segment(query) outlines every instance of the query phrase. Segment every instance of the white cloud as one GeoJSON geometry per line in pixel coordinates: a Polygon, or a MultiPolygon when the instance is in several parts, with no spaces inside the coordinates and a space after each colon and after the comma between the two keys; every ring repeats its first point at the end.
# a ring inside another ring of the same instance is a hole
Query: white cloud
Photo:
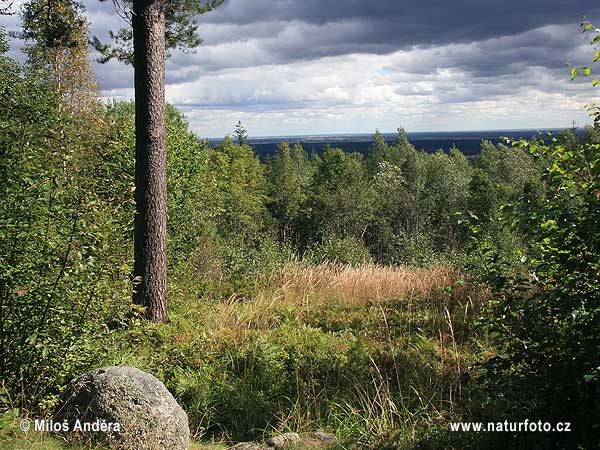
{"type": "Polygon", "coordinates": [[[452,45],[396,52],[390,55],[354,54],[281,64],[222,69],[216,72],[205,72],[192,81],[169,85],[167,92],[168,100],[184,108],[194,129],[204,136],[221,136],[232,131],[237,120],[243,120],[252,135],[269,135],[302,133],[371,132],[376,128],[392,132],[399,124],[411,131],[458,130],[502,128],[539,128],[568,126],[573,119],[581,123],[588,122],[584,107],[594,91],[587,83],[569,83],[567,69],[563,66],[552,69],[522,64],[511,73],[473,75],[468,63],[452,67],[447,58],[439,68],[434,62],[434,55],[460,54],[464,56],[474,49],[489,46],[490,42],[452,45]]]}

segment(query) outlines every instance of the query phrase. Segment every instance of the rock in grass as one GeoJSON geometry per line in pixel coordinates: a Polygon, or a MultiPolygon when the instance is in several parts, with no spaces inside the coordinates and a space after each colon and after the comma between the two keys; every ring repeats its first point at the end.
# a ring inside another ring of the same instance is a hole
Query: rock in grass
{"type": "Polygon", "coordinates": [[[186,450],[189,443],[189,429],[187,415],[161,381],[151,375],[136,368],[112,366],[96,369],[82,375],[73,381],[63,396],[57,415],[57,420],[69,422],[70,430],[81,431],[75,426],[103,422],[108,425],[113,424],[112,429],[108,431],[88,431],[83,433],[85,438],[92,437],[107,441],[109,445],[125,450],[186,450]]]}
{"type": "Polygon", "coordinates": [[[268,450],[268,447],[267,447],[263,445],[250,442],[245,442],[234,445],[233,447],[229,447],[229,449],[227,450],[268,450]]]}
{"type": "Polygon", "coordinates": [[[310,434],[309,439],[313,441],[316,441],[323,445],[332,445],[336,443],[336,436],[332,434],[323,432],[321,431],[317,431],[310,434]]]}
{"type": "Polygon", "coordinates": [[[297,433],[293,432],[289,432],[276,436],[272,437],[265,442],[270,447],[278,449],[283,449],[293,444],[297,443],[301,441],[301,437],[297,433]]]}

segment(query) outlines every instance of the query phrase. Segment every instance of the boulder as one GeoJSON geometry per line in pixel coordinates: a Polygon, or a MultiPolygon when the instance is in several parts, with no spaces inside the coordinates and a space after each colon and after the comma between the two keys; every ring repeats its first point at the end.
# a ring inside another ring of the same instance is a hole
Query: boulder
{"type": "Polygon", "coordinates": [[[93,370],[73,380],[64,394],[56,416],[56,420],[69,422],[71,431],[82,431],[85,437],[99,438],[107,441],[110,446],[125,450],[186,450],[189,443],[189,429],[187,415],[161,381],[152,375],[133,367],[119,366],[111,366],[93,370]],[[92,424],[102,422],[111,427],[102,431],[94,430],[81,430],[81,424],[92,424]]]}
{"type": "Polygon", "coordinates": [[[228,449],[229,450],[269,450],[269,448],[264,446],[264,445],[259,444],[250,442],[242,442],[244,443],[239,443],[228,449]]]}
{"type": "Polygon", "coordinates": [[[328,447],[335,444],[337,440],[335,435],[327,433],[320,431],[316,431],[302,436],[302,441],[306,444],[311,448],[321,448],[328,447]]]}
{"type": "Polygon", "coordinates": [[[275,436],[268,439],[265,443],[270,447],[278,449],[283,449],[293,444],[297,443],[301,441],[301,437],[297,433],[293,432],[290,432],[275,436]]]}

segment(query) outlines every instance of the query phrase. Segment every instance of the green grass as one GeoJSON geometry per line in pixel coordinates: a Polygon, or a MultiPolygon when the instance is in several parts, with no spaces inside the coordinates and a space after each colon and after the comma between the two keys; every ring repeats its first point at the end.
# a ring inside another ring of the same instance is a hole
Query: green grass
{"type": "MultiPolygon", "coordinates": [[[[288,431],[305,432],[321,430],[337,434],[340,449],[371,448],[379,450],[447,447],[447,424],[463,416],[464,387],[460,377],[474,364],[492,353],[470,325],[485,294],[465,284],[460,274],[447,267],[416,269],[373,266],[352,267],[328,265],[312,267],[295,264],[255,282],[259,288],[251,298],[204,299],[197,293],[194,276],[172,277],[170,295],[170,323],[163,325],[134,321],[120,332],[117,347],[106,364],[132,365],[148,371],[162,380],[187,412],[194,441],[190,449],[220,450],[228,447],[224,444],[245,441],[263,441],[272,435],[288,431]]],[[[18,430],[17,417],[1,431],[2,448],[61,449],[67,444],[56,437],[26,434],[18,430]]]]}
{"type": "Polygon", "coordinates": [[[37,432],[32,429],[26,432],[20,430],[20,425],[22,418],[17,411],[9,411],[4,413],[0,413],[0,448],[8,450],[59,450],[63,449],[76,450],[91,449],[98,450],[103,450],[103,447],[99,446],[84,445],[76,444],[68,445],[65,440],[57,436],[51,436],[49,433],[37,432]]]}
{"type": "Polygon", "coordinates": [[[171,292],[171,322],[166,325],[145,324],[130,330],[120,362],[148,370],[163,380],[189,414],[193,437],[200,441],[222,440],[233,442],[252,440],[261,441],[273,434],[289,431],[304,432],[320,429],[335,433],[346,448],[357,445],[367,448],[414,448],[444,432],[449,422],[461,418],[464,392],[461,376],[478,361],[492,354],[487,345],[469,326],[486,294],[465,284],[460,274],[447,267],[416,269],[374,266],[350,267],[330,265],[316,266],[291,265],[257,282],[259,289],[250,299],[233,297],[208,302],[194,294],[194,279],[178,280],[171,292]]]}
{"type": "MultiPolygon", "coordinates": [[[[65,439],[58,436],[43,432],[36,432],[31,430],[27,432],[23,432],[20,428],[20,423],[22,418],[17,411],[11,411],[0,414],[0,448],[3,450],[108,450],[108,448],[100,445],[94,444],[68,443],[65,439]]],[[[225,450],[228,446],[221,444],[211,444],[191,442],[188,450],[225,450]]]]}

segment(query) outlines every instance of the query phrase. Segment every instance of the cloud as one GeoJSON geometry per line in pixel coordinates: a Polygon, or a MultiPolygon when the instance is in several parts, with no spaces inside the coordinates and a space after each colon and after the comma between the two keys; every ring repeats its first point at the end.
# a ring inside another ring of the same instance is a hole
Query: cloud
{"type": "MultiPolygon", "coordinates": [[[[411,130],[549,127],[569,125],[571,120],[587,121],[583,105],[593,98],[594,91],[584,79],[569,83],[566,61],[588,66],[593,55],[588,36],[580,34],[577,25],[583,13],[600,22],[600,5],[584,0],[464,0],[460,2],[379,0],[375,2],[357,0],[227,0],[223,6],[199,18],[203,43],[194,54],[174,52],[167,64],[167,99],[186,112],[192,125],[201,135],[219,136],[231,131],[237,120],[242,120],[253,135],[328,132],[367,132],[377,128],[390,131],[400,124],[411,130]]],[[[133,68],[113,62],[94,66],[105,97],[127,99],[133,96],[133,68]]],[[[109,31],[126,25],[107,2],[85,1],[93,33],[106,41],[109,31]]]]}
{"type": "MultiPolygon", "coordinates": [[[[273,36],[280,44],[281,54],[293,60],[311,55],[322,56],[366,51],[384,53],[419,46],[465,43],[518,34],[530,30],[553,24],[576,24],[584,13],[594,16],[600,13],[600,6],[585,0],[502,0],[465,0],[458,2],[432,0],[414,1],[380,0],[376,2],[367,2],[361,0],[279,0],[227,0],[225,5],[212,12],[201,17],[201,24],[229,26],[233,24],[240,26],[255,25],[261,35],[269,23],[285,24],[285,31],[274,30],[273,36]]],[[[241,38],[259,38],[245,28],[243,36],[232,32],[232,41],[241,38]]],[[[209,36],[212,30],[208,26],[205,30],[209,36]]]]}
{"type": "Polygon", "coordinates": [[[304,116],[313,118],[308,123],[310,132],[336,132],[371,131],[376,128],[392,130],[401,123],[411,130],[419,130],[484,128],[512,128],[567,126],[572,119],[585,121],[584,105],[590,98],[591,88],[585,83],[570,83],[565,65],[553,70],[533,64],[518,63],[512,71],[482,71],[467,64],[459,64],[462,57],[489,45],[485,42],[479,45],[455,44],[433,48],[394,52],[390,55],[354,54],[266,66],[229,69],[203,75],[200,80],[170,85],[167,93],[170,100],[187,112],[203,111],[201,123],[195,121],[198,114],[189,114],[192,125],[204,129],[212,117],[219,117],[212,127],[226,133],[238,119],[249,123],[248,128],[252,133],[275,134],[277,129],[301,131],[298,125],[308,126],[304,116]],[[442,65],[432,64],[432,53],[447,55],[442,65]]]}

